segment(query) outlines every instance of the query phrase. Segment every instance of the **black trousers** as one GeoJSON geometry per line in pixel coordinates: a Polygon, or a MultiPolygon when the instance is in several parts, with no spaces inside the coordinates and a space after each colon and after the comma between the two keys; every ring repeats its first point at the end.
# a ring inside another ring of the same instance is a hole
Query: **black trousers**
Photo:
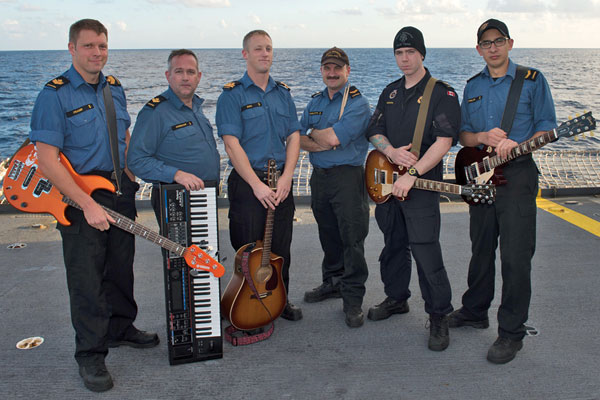
{"type": "Polygon", "coordinates": [[[361,306],[365,292],[365,285],[368,275],[368,269],[364,254],[364,241],[368,233],[369,223],[369,208],[364,177],[364,170],[362,166],[343,165],[325,169],[315,167],[310,179],[311,189],[311,207],[318,226],[319,238],[324,254],[322,265],[322,276],[323,282],[329,282],[335,285],[339,284],[344,302],[344,306],[361,306]]]}
{"type": "MultiPolygon", "coordinates": [[[[264,238],[267,210],[254,195],[252,188],[243,180],[234,168],[228,179],[229,213],[229,220],[230,240],[233,247],[236,251],[244,245],[264,238]]],[[[291,254],[290,250],[292,238],[293,224],[293,218],[295,210],[294,198],[291,192],[288,196],[275,210],[271,251],[284,259],[282,270],[282,277],[287,292],[289,295],[289,271],[291,260],[291,254]]],[[[259,173],[259,178],[265,178],[259,173]]]]}
{"type": "Polygon", "coordinates": [[[379,258],[381,275],[386,295],[398,301],[407,300],[411,294],[409,287],[411,275],[411,252],[416,263],[422,297],[425,302],[425,310],[428,314],[439,315],[445,315],[453,310],[451,303],[451,288],[443,261],[441,248],[439,240],[440,226],[439,194],[435,193],[427,193],[417,190],[411,190],[409,194],[410,200],[401,202],[394,198],[376,206],[375,215],[379,227],[384,235],[384,247],[379,258]]]}
{"type": "Polygon", "coordinates": [[[538,171],[534,161],[529,157],[522,160],[516,160],[506,165],[503,170],[508,183],[496,188],[496,200],[494,204],[470,206],[470,234],[472,245],[472,257],[469,265],[468,280],[468,289],[462,297],[463,308],[473,318],[482,319],[487,317],[489,307],[494,297],[495,269],[496,250],[500,239],[501,272],[503,281],[501,304],[498,311],[499,335],[516,340],[522,339],[525,334],[524,324],[527,320],[531,294],[531,261],[535,251],[536,231],[536,197],[538,189],[538,171]]]}
{"type": "MultiPolygon", "coordinates": [[[[63,241],[63,251],[70,301],[72,323],[76,333],[76,345],[75,358],[80,365],[88,365],[102,362],[108,352],[107,339],[121,339],[132,327],[137,314],[137,306],[133,294],[133,266],[135,247],[135,236],[113,226],[108,231],[100,231],[88,225],[82,212],[70,206],[67,210],[67,217],[72,224],[68,226],[58,225],[63,241]]],[[[117,196],[105,190],[98,190],[92,196],[97,202],[118,212],[133,220],[136,216],[135,193],[139,185],[129,180],[124,173],[122,186],[123,196],[117,196]]]]}

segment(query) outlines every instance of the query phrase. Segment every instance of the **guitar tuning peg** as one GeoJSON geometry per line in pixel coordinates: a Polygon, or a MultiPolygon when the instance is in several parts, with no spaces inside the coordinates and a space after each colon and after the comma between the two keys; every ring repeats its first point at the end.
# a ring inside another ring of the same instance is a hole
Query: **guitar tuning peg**
{"type": "Polygon", "coordinates": [[[576,113],[576,117],[579,117],[581,115],[578,113],[576,113]]]}
{"type": "Polygon", "coordinates": [[[572,117],[570,114],[568,117],[568,120],[571,120],[572,118],[572,117]]]}
{"type": "Polygon", "coordinates": [[[579,141],[579,136],[575,136],[574,139],[575,141],[579,141]]]}
{"type": "Polygon", "coordinates": [[[590,131],[590,133],[589,131],[590,137],[594,137],[595,136],[593,131],[590,131]]]}

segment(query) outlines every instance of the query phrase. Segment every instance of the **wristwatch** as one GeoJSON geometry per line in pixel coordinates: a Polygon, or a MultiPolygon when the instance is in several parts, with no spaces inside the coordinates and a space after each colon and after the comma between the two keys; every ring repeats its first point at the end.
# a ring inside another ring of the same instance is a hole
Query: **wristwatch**
{"type": "Polygon", "coordinates": [[[421,178],[419,177],[421,176],[414,166],[408,169],[408,171],[407,171],[409,176],[413,176],[417,178],[421,178]]]}

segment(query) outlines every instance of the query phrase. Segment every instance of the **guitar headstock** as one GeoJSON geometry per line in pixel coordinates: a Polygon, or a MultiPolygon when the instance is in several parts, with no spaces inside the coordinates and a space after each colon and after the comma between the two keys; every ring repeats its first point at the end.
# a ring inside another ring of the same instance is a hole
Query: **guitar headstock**
{"type": "Polygon", "coordinates": [[[496,191],[495,185],[491,184],[470,184],[468,185],[461,186],[461,195],[466,197],[468,202],[478,203],[483,204],[491,204],[495,201],[495,197],[496,191]]]}
{"type": "Polygon", "coordinates": [[[276,190],[277,186],[277,181],[279,177],[279,172],[277,169],[276,162],[274,159],[270,159],[268,162],[267,177],[267,183],[270,188],[274,190],[276,190]]]}
{"type": "Polygon", "coordinates": [[[593,117],[591,111],[584,114],[573,119],[570,119],[562,123],[556,130],[558,138],[575,136],[576,141],[578,139],[577,135],[583,134],[587,131],[591,131],[596,129],[596,121],[593,117]]]}
{"type": "Polygon", "coordinates": [[[224,275],[225,270],[222,264],[218,262],[196,245],[192,245],[186,249],[183,256],[187,264],[190,268],[206,271],[212,273],[215,277],[219,278],[224,275]]]}

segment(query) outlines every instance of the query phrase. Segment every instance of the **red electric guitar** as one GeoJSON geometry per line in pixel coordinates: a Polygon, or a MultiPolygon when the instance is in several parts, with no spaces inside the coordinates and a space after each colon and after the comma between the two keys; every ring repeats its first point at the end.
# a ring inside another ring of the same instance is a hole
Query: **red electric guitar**
{"type": "MultiPolygon", "coordinates": [[[[37,152],[34,145],[30,143],[17,151],[11,160],[4,179],[4,193],[7,200],[12,206],[24,212],[37,213],[48,213],[54,216],[58,222],[64,225],[71,225],[65,214],[66,208],[70,206],[80,209],[79,205],[63,194],[39,171],[37,152]]],[[[137,235],[174,253],[185,259],[187,264],[192,268],[210,272],[216,277],[222,277],[225,271],[224,267],[196,245],[185,247],[166,238],[107,207],[101,206],[114,220],[113,225],[135,235],[137,235]]],[[[66,157],[60,152],[60,161],[80,188],[88,194],[100,189],[116,192],[113,184],[108,180],[100,176],[92,175],[81,175],[77,174],[66,157]]]]}
{"type": "Polygon", "coordinates": [[[500,166],[522,155],[528,154],[551,142],[563,137],[575,136],[596,129],[596,121],[592,116],[592,112],[588,112],[583,115],[567,121],[563,123],[558,127],[539,136],[521,143],[510,152],[507,158],[501,158],[495,154],[494,150],[491,146],[481,149],[470,147],[464,147],[457,154],[455,162],[455,179],[458,184],[474,183],[479,184],[484,184],[490,182],[496,185],[501,185],[506,183],[500,166]]]}

